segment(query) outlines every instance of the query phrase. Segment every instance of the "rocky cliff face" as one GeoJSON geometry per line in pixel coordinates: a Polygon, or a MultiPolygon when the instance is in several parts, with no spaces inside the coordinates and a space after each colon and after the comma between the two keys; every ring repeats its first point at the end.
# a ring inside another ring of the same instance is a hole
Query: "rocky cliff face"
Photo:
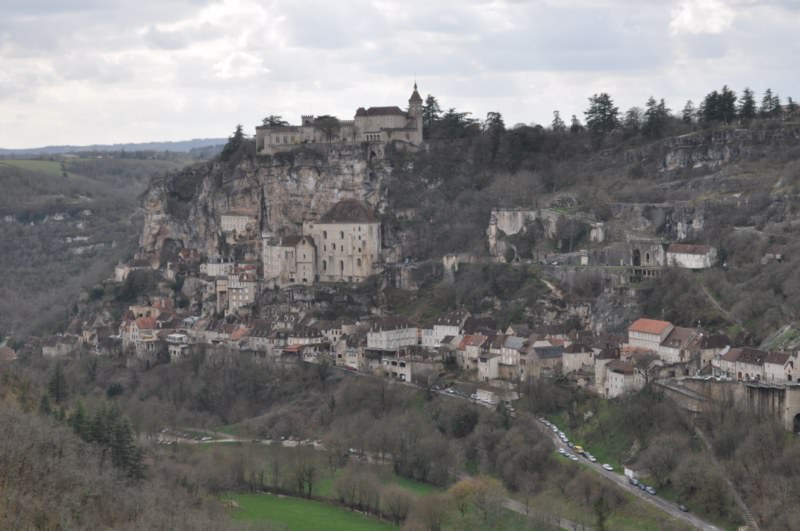
{"type": "Polygon", "coordinates": [[[625,155],[625,162],[655,162],[658,170],[667,173],[680,170],[705,168],[714,169],[731,162],[755,160],[767,156],[779,146],[796,146],[800,136],[800,127],[782,127],[777,125],[773,127],[746,128],[702,131],[687,134],[664,140],[658,147],[661,153],[652,153],[652,147],[628,151],[625,155]]]}
{"type": "Polygon", "coordinates": [[[220,224],[221,214],[232,211],[244,211],[256,217],[259,232],[268,232],[279,236],[299,232],[303,220],[322,214],[338,201],[347,198],[356,198],[375,208],[382,208],[383,199],[383,184],[391,169],[385,161],[370,162],[357,147],[332,147],[326,152],[301,150],[272,157],[243,158],[237,163],[214,162],[195,166],[151,183],[143,199],[145,218],[137,255],[155,265],[164,260],[176,249],[193,248],[206,255],[220,254],[224,246],[220,224]]]}

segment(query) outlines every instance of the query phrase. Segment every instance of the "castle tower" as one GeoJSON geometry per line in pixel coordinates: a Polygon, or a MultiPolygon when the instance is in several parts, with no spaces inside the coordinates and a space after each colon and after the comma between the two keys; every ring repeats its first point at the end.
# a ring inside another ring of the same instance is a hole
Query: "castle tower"
{"type": "Polygon", "coordinates": [[[418,144],[422,142],[423,136],[422,109],[423,101],[418,92],[416,81],[414,84],[414,89],[409,100],[409,104],[408,113],[410,117],[415,119],[416,133],[414,143],[418,144]]]}

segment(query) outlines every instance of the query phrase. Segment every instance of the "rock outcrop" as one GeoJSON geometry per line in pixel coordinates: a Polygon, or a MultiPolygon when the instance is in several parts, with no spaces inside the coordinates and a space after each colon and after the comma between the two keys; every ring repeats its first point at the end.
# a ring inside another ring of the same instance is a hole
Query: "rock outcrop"
{"type": "Polygon", "coordinates": [[[246,212],[256,218],[259,233],[268,233],[280,236],[299,232],[304,220],[323,213],[337,201],[347,198],[358,199],[379,210],[383,202],[383,184],[391,169],[386,161],[369,161],[358,147],[332,147],[325,152],[300,149],[271,157],[243,158],[237,163],[226,163],[218,160],[194,166],[152,182],[144,196],[144,225],[139,244],[138,257],[149,260],[154,266],[164,261],[173,249],[192,248],[206,255],[225,254],[226,245],[220,225],[221,215],[231,211],[246,212]]]}

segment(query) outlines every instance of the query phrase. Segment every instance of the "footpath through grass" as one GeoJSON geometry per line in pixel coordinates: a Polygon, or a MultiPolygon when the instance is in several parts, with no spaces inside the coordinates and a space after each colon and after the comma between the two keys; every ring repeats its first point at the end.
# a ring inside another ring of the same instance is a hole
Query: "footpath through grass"
{"type": "Polygon", "coordinates": [[[233,512],[233,517],[238,520],[249,521],[266,521],[285,525],[292,531],[316,531],[320,530],[333,531],[386,531],[398,529],[395,526],[368,516],[339,507],[332,506],[321,502],[296,498],[262,494],[238,494],[227,497],[238,503],[240,508],[233,512]]]}

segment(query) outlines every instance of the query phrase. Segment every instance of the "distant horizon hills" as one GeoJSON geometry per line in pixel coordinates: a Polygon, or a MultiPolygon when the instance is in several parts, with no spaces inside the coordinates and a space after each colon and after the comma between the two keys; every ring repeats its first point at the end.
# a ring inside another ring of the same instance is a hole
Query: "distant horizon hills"
{"type": "Polygon", "coordinates": [[[70,145],[60,145],[18,149],[0,148],[0,156],[43,156],[98,151],[167,151],[188,153],[195,149],[199,149],[224,145],[229,140],[225,138],[204,138],[178,141],[173,141],[107,144],[96,144],[80,146],[70,145]]]}

